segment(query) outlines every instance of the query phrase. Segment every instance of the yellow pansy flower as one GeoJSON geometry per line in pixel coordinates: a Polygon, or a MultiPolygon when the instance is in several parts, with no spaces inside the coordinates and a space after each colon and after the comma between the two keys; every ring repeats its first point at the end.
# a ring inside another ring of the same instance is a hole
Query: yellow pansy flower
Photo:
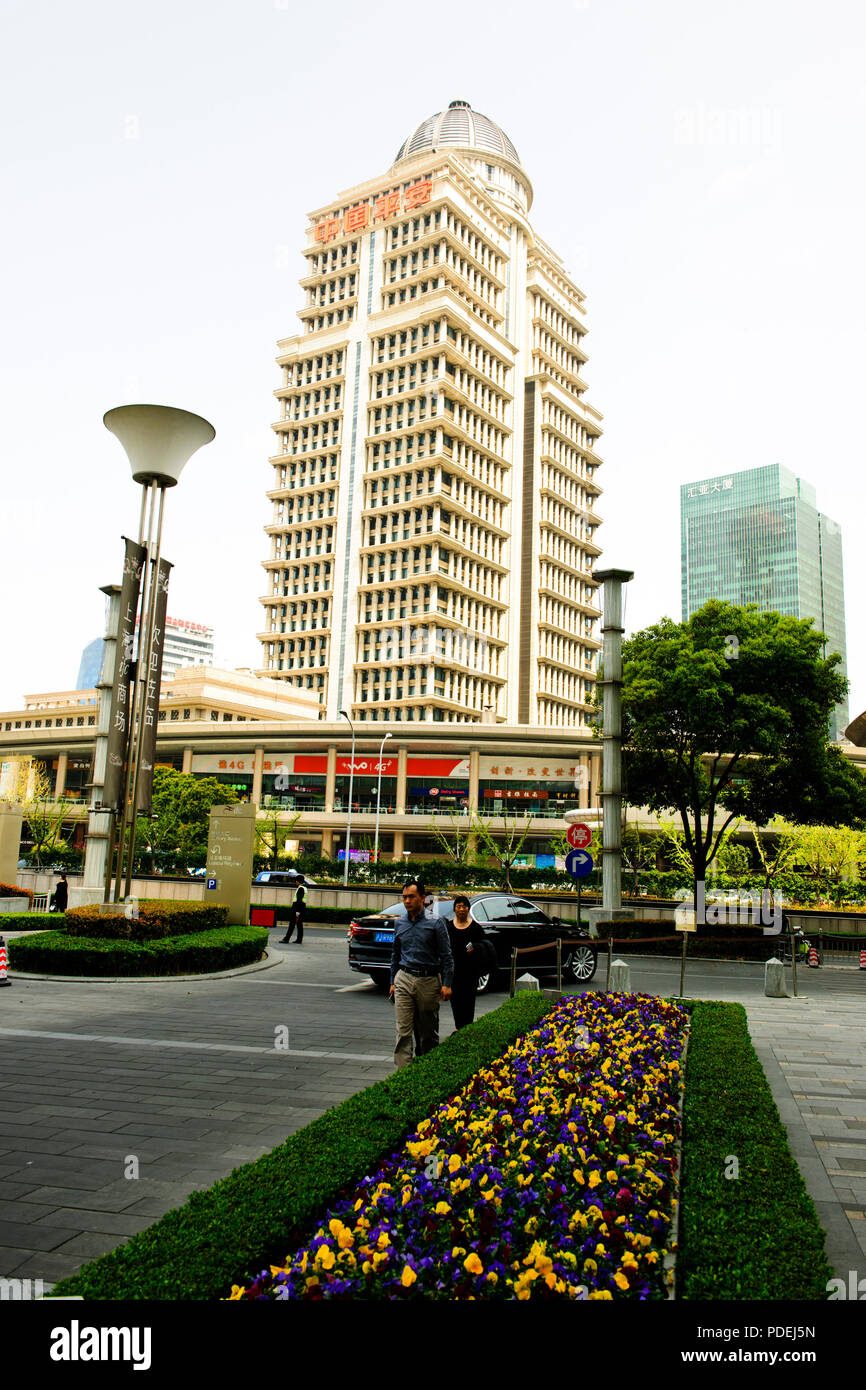
{"type": "Polygon", "coordinates": [[[473,1252],[463,1262],[464,1267],[470,1274],[479,1275],[483,1272],[483,1265],[477,1254],[473,1252]]]}
{"type": "Polygon", "coordinates": [[[401,1277],[401,1283],[403,1287],[410,1287],[417,1279],[417,1274],[408,1264],[404,1266],[401,1277]]]}

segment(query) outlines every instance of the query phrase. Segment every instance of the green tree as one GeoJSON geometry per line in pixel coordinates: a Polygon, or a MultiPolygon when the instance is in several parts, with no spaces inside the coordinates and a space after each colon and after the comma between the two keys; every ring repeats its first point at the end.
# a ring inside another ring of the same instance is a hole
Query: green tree
{"type": "Polygon", "coordinates": [[[837,906],[841,905],[843,879],[858,879],[866,851],[866,836],[859,830],[846,826],[817,825],[800,828],[796,849],[796,861],[808,865],[817,879],[826,878],[833,887],[833,896],[837,906]]]}
{"type": "Polygon", "coordinates": [[[150,845],[151,868],[157,855],[165,857],[184,857],[205,854],[207,849],[210,808],[215,805],[232,805],[237,803],[238,797],[234,789],[212,777],[198,778],[191,774],[183,774],[171,768],[157,766],[154,770],[152,809],[151,819],[139,818],[136,829],[137,850],[145,853],[150,845]]]}
{"type": "Polygon", "coordinates": [[[285,812],[277,807],[270,807],[257,814],[255,833],[255,853],[269,858],[271,868],[277,867],[281,843],[291,836],[291,832],[301,818],[300,811],[284,820],[285,812]]]}
{"type": "Polygon", "coordinates": [[[631,872],[633,879],[633,894],[637,896],[639,889],[639,876],[641,871],[654,868],[656,861],[656,849],[657,835],[633,825],[627,827],[622,838],[622,864],[631,872]]]}
{"type": "Polygon", "coordinates": [[[623,643],[623,726],[626,797],[629,804],[678,815],[690,864],[695,896],[727,830],[738,816],[761,826],[778,814],[810,822],[866,821],[866,780],[854,768],[843,766],[826,741],[830,714],[847,689],[838,654],[821,655],[826,639],[807,621],[711,600],[681,625],[667,618],[623,643]]]}
{"type": "Polygon", "coordinates": [[[442,825],[445,818],[442,813],[431,814],[430,827],[433,835],[451,862],[462,866],[471,864],[474,859],[474,842],[469,828],[470,824],[465,815],[461,816],[452,810],[448,812],[448,826],[442,825]]]}
{"type": "Polygon", "coordinates": [[[509,893],[513,891],[510,875],[528,837],[531,823],[530,818],[525,818],[525,823],[522,828],[518,817],[511,818],[504,812],[496,817],[503,824],[494,831],[487,818],[474,813],[470,815],[470,834],[476,836],[487,853],[494,861],[502,881],[502,885],[509,893]]]}
{"type": "Polygon", "coordinates": [[[64,821],[69,819],[71,804],[64,794],[56,798],[44,763],[31,759],[19,759],[13,769],[2,799],[20,806],[33,843],[30,853],[38,868],[44,860],[49,862],[67,847],[63,833],[64,821]]]}
{"type": "Polygon", "coordinates": [[[801,828],[788,822],[782,817],[775,817],[768,827],[771,835],[761,835],[752,827],[752,835],[760,861],[763,878],[762,893],[769,894],[771,903],[775,903],[775,881],[782,872],[793,866],[799,841],[801,828]]]}

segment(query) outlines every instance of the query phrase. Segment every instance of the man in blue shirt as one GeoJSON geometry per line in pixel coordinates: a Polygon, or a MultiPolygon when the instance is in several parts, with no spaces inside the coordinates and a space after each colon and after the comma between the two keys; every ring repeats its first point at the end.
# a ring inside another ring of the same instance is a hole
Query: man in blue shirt
{"type": "Polygon", "coordinates": [[[392,953],[390,994],[394,1001],[396,1014],[395,1066],[400,1068],[413,1061],[413,1037],[417,1039],[417,1056],[422,1056],[438,1044],[439,1001],[450,999],[453,974],[453,961],[447,929],[443,920],[437,917],[430,919],[424,916],[425,887],[415,879],[404,884],[402,892],[405,915],[397,920],[392,953]]]}

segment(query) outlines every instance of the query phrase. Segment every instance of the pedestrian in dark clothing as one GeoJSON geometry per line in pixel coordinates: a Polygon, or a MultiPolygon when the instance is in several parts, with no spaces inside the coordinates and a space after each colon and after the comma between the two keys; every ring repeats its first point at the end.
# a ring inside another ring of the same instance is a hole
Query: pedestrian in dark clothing
{"type": "Polygon", "coordinates": [[[453,987],[450,1001],[455,1025],[458,1029],[474,1022],[478,977],[478,954],[474,948],[485,939],[482,927],[471,918],[469,898],[459,895],[453,902],[454,916],[446,922],[454,965],[453,987]]]}
{"type": "Polygon", "coordinates": [[[294,932],[297,931],[297,944],[303,944],[303,921],[306,902],[306,889],[304,884],[299,884],[296,895],[290,910],[289,925],[285,936],[280,940],[284,943],[290,943],[294,932]]]}
{"type": "Polygon", "coordinates": [[[450,998],[453,972],[453,963],[446,926],[441,918],[429,919],[424,914],[425,887],[414,879],[405,884],[402,893],[405,915],[396,921],[392,954],[390,994],[395,1003],[396,1027],[395,1064],[399,1069],[413,1061],[413,1040],[416,1058],[424,1055],[438,1044],[439,1001],[450,998]]]}
{"type": "Polygon", "coordinates": [[[68,886],[65,873],[61,872],[51,900],[51,906],[59,913],[65,913],[68,901],[68,886]]]}

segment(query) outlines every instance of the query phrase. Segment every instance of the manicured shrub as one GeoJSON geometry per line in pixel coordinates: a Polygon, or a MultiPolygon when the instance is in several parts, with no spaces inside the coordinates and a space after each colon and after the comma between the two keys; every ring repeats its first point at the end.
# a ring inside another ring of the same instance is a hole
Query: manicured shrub
{"type": "Polygon", "coordinates": [[[684,1112],[680,1248],[677,1264],[678,1295],[686,1300],[825,1300],[827,1284],[832,1274],[824,1249],[825,1236],[795,1160],[765,1075],[749,1037],[745,1010],[740,1004],[695,1001],[691,1006],[693,1025],[687,1055],[684,1112]],[[734,1177],[730,1159],[736,1159],[737,1171],[734,1177]]]}
{"type": "Polygon", "coordinates": [[[206,1191],[192,1193],[187,1202],[126,1243],[55,1286],[57,1295],[79,1294],[88,1299],[218,1299],[226,1294],[240,1269],[256,1269],[273,1258],[282,1259],[293,1241],[302,1239],[324,1205],[361,1178],[439,1104],[460,1089],[476,1072],[501,1054],[553,1006],[538,994],[517,997],[452,1036],[423,1058],[334,1107],[259,1160],[238,1169],[206,1191]]]}
{"type": "Polygon", "coordinates": [[[169,936],[154,940],[137,942],[112,938],[85,938],[58,931],[44,932],[29,938],[20,938],[9,942],[10,969],[24,972],[76,976],[151,976],[206,973],[243,966],[260,959],[267,944],[268,934],[265,928],[240,925],[195,932],[185,936],[169,936]]]}
{"type": "Polygon", "coordinates": [[[31,913],[8,913],[0,914],[0,935],[10,931],[34,930],[32,931],[63,930],[65,922],[64,914],[54,913],[31,913]]]}
{"type": "Polygon", "coordinates": [[[66,913],[66,929],[69,935],[91,939],[145,941],[174,936],[182,936],[226,926],[229,910],[227,906],[193,901],[145,900],[139,902],[137,918],[128,919],[121,915],[101,915],[98,903],[69,909],[66,913]]]}
{"type": "Polygon", "coordinates": [[[26,898],[32,902],[34,895],[33,891],[29,889],[19,887],[16,885],[0,882],[0,898],[19,897],[26,898]]]}

